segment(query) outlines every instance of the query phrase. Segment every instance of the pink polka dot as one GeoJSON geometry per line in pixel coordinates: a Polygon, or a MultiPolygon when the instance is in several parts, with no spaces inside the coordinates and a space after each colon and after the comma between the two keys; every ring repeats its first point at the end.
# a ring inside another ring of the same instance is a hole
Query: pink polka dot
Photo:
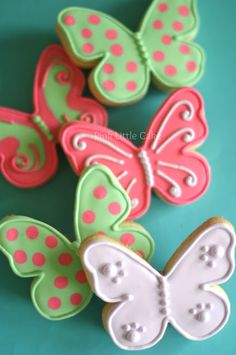
{"type": "Polygon", "coordinates": [[[13,257],[16,263],[20,264],[24,264],[27,260],[27,254],[22,250],[18,250],[14,253],[13,257]]]}
{"type": "Polygon", "coordinates": [[[54,236],[49,236],[45,238],[45,243],[48,248],[53,248],[57,247],[58,243],[58,241],[56,237],[54,236]]]}
{"type": "Polygon", "coordinates": [[[168,4],[167,4],[163,2],[164,3],[161,3],[157,5],[157,9],[161,12],[166,12],[168,9],[168,4]]]}
{"type": "Polygon", "coordinates": [[[39,232],[38,228],[34,226],[31,226],[27,228],[26,232],[26,236],[30,239],[32,239],[32,240],[37,238],[39,234],[39,232]]]}
{"type": "Polygon", "coordinates": [[[144,252],[140,250],[136,249],[135,251],[140,257],[144,258],[145,256],[144,252]]]}
{"type": "Polygon", "coordinates": [[[188,55],[190,53],[190,49],[188,45],[183,44],[182,46],[181,44],[179,48],[181,53],[185,55],[188,55]]]}
{"type": "Polygon", "coordinates": [[[182,23],[183,22],[177,21],[176,20],[173,24],[173,29],[176,31],[182,31],[184,27],[182,23]]]}
{"type": "Polygon", "coordinates": [[[112,74],[114,71],[114,66],[111,64],[105,64],[103,67],[103,72],[107,74],[112,74]]]}
{"type": "Polygon", "coordinates": [[[92,37],[93,36],[93,32],[89,29],[88,28],[84,28],[81,32],[82,37],[87,39],[92,37]]]}
{"type": "Polygon", "coordinates": [[[58,260],[60,264],[64,266],[68,266],[73,260],[72,256],[70,255],[72,254],[67,253],[63,253],[59,256],[58,260]]]}
{"type": "Polygon", "coordinates": [[[68,285],[68,281],[67,277],[63,276],[59,276],[54,280],[54,284],[56,288],[62,289],[67,287],[68,285]]]}
{"type": "Polygon", "coordinates": [[[65,25],[70,26],[74,25],[76,20],[75,20],[74,16],[70,15],[66,15],[68,16],[65,16],[63,20],[65,25]]]}
{"type": "Polygon", "coordinates": [[[188,7],[187,7],[183,5],[179,7],[178,10],[180,15],[185,17],[189,15],[189,11],[188,7]]]}
{"type": "Polygon", "coordinates": [[[153,59],[158,62],[160,62],[164,60],[165,58],[165,54],[161,51],[157,51],[153,53],[153,59]]]}
{"type": "Polygon", "coordinates": [[[91,53],[94,51],[94,47],[92,43],[84,43],[82,47],[83,52],[90,54],[91,53]]]}
{"type": "Polygon", "coordinates": [[[15,228],[11,228],[7,231],[6,236],[6,237],[9,241],[13,241],[17,239],[19,233],[17,229],[15,228]]]}
{"type": "Polygon", "coordinates": [[[110,80],[105,80],[107,81],[104,81],[102,85],[103,85],[103,88],[107,91],[113,91],[115,88],[115,84],[114,82],[110,80]]]}
{"type": "Polygon", "coordinates": [[[186,67],[189,72],[194,72],[197,68],[197,66],[195,62],[193,61],[189,61],[188,63],[187,61],[186,67]]]}
{"type": "Polygon", "coordinates": [[[97,199],[104,199],[107,195],[107,191],[105,187],[103,186],[97,186],[93,191],[93,196],[97,199]]]}
{"type": "Polygon", "coordinates": [[[137,72],[138,66],[136,62],[132,61],[131,61],[127,63],[126,66],[126,70],[131,73],[133,73],[137,72]]]}
{"type": "Polygon", "coordinates": [[[117,31],[110,29],[111,30],[107,30],[105,34],[105,35],[108,40],[112,40],[116,39],[118,35],[117,31]]]}
{"type": "Polygon", "coordinates": [[[159,20],[155,20],[153,23],[153,28],[159,30],[163,28],[163,22],[159,20]]]}
{"type": "Polygon", "coordinates": [[[167,35],[163,35],[161,41],[162,39],[163,44],[168,45],[170,45],[172,43],[172,39],[171,36],[167,35]]]}
{"type": "Polygon", "coordinates": [[[48,299],[48,307],[53,310],[56,310],[60,308],[61,304],[61,300],[57,297],[52,297],[48,299]]]}
{"type": "Polygon", "coordinates": [[[82,295],[78,293],[75,293],[71,295],[70,300],[71,304],[73,305],[77,305],[81,304],[82,300],[82,295]]]}
{"type": "Polygon", "coordinates": [[[100,17],[94,14],[93,14],[89,16],[88,17],[89,24],[90,22],[91,24],[96,25],[100,23],[101,21],[100,17]]]}
{"type": "Polygon", "coordinates": [[[82,221],[87,224],[90,224],[94,222],[96,218],[96,216],[94,212],[90,210],[86,210],[88,211],[83,212],[82,217],[82,221]]]}
{"type": "Polygon", "coordinates": [[[137,83],[134,81],[128,81],[126,84],[126,89],[129,91],[135,91],[137,88],[137,83]]]}
{"type": "Polygon", "coordinates": [[[121,211],[121,207],[119,203],[115,202],[111,202],[108,207],[108,209],[111,214],[116,215],[120,213],[121,211]]]}
{"type": "Polygon", "coordinates": [[[134,236],[130,233],[124,233],[120,238],[120,240],[123,244],[127,246],[132,246],[130,245],[134,244],[135,240],[134,236]]]}
{"type": "Polygon", "coordinates": [[[166,74],[166,75],[171,76],[172,76],[176,75],[177,71],[176,67],[172,65],[167,65],[164,70],[166,74]]]}
{"type": "Polygon", "coordinates": [[[34,254],[32,258],[32,261],[35,266],[39,266],[40,267],[44,265],[46,261],[46,260],[45,256],[41,253],[38,252],[34,254]]]}
{"type": "Polygon", "coordinates": [[[112,55],[117,56],[121,56],[123,53],[123,47],[119,44],[115,44],[110,47],[110,52],[111,50],[112,55]]]}
{"type": "Polygon", "coordinates": [[[87,283],[87,279],[86,275],[84,271],[81,271],[77,272],[75,277],[78,282],[83,284],[86,283],[87,283]]]}

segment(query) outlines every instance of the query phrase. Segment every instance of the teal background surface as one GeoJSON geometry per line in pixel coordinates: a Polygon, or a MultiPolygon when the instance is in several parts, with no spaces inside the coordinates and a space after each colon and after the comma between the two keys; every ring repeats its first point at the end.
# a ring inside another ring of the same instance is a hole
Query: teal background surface
{"type": "MultiPolygon", "coordinates": [[[[156,242],[156,250],[152,264],[161,271],[168,259],[178,246],[197,226],[210,217],[217,215],[223,216],[236,225],[236,140],[235,136],[236,130],[236,44],[235,37],[236,25],[235,20],[236,4],[234,0],[223,1],[219,0],[210,1],[198,0],[198,6],[202,24],[196,41],[206,49],[207,63],[205,74],[197,86],[205,100],[207,117],[210,130],[209,138],[200,150],[209,160],[212,168],[212,178],[211,187],[203,198],[191,205],[180,207],[169,206],[153,195],[150,211],[139,221],[149,230],[156,242]]],[[[57,15],[64,7],[77,5],[96,9],[111,14],[134,31],[151,0],[102,0],[98,1],[88,0],[39,0],[0,0],[0,105],[32,113],[32,91],[35,66],[40,53],[47,45],[58,42],[54,28],[57,15]]],[[[71,319],[55,322],[42,318],[33,307],[30,297],[30,279],[22,279],[13,274],[4,256],[0,254],[0,353],[4,355],[89,355],[103,353],[117,355],[125,353],[114,345],[102,327],[101,314],[103,303],[94,297],[88,307],[80,314],[71,319]]],[[[73,239],[73,216],[74,194],[78,179],[71,170],[62,152],[59,149],[60,163],[57,175],[46,185],[33,190],[21,190],[12,186],[0,175],[0,217],[11,214],[20,214],[39,219],[53,226],[73,239]]],[[[195,355],[199,354],[232,355],[236,353],[236,274],[224,287],[230,297],[232,308],[231,318],[225,328],[217,336],[202,342],[188,341],[169,326],[162,342],[151,349],[141,352],[145,354],[195,355]]],[[[167,95],[159,92],[151,87],[145,99],[134,105],[123,108],[109,109],[109,126],[120,132],[133,132],[138,134],[145,130],[155,112],[167,95]]],[[[135,144],[141,143],[138,139],[135,144]]]]}

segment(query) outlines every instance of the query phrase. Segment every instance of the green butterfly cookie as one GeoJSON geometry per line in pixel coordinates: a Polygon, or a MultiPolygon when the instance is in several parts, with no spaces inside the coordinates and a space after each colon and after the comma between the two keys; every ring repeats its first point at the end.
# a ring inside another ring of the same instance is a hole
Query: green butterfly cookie
{"type": "MultiPolygon", "coordinates": [[[[118,21],[103,13],[93,10],[75,7],[65,9],[59,15],[57,25],[57,32],[67,52],[73,61],[79,65],[86,67],[94,67],[90,79],[90,87],[96,97],[101,101],[107,104],[116,105],[128,104],[140,100],[147,92],[151,78],[157,86],[166,89],[171,89],[184,86],[191,86],[199,80],[204,71],[204,54],[202,49],[191,41],[198,32],[198,18],[196,9],[195,0],[154,0],[147,11],[142,21],[138,32],[134,33],[118,21]]],[[[131,15],[135,12],[135,8],[131,15]]]]}
{"type": "Polygon", "coordinates": [[[76,241],[72,243],[59,232],[47,224],[31,218],[22,216],[7,217],[0,222],[0,248],[7,257],[14,273],[22,277],[34,277],[31,292],[32,301],[39,312],[48,319],[56,320],[70,317],[80,312],[90,301],[92,293],[81,265],[77,252],[80,242],[90,236],[103,233],[129,247],[148,261],[153,254],[154,244],[148,233],[140,226],[132,222],[125,221],[130,212],[131,207],[129,198],[127,194],[113,175],[107,168],[97,165],[87,169],[82,175],[77,188],[75,206],[75,221],[76,241]]]}

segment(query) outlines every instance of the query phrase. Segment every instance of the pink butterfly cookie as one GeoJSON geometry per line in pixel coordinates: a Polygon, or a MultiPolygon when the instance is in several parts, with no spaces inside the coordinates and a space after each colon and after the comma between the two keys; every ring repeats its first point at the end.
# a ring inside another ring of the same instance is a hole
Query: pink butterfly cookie
{"type": "Polygon", "coordinates": [[[107,116],[103,107],[93,99],[82,97],[82,93],[85,83],[85,79],[81,71],[71,63],[69,59],[60,46],[56,45],[52,45],[45,49],[39,60],[36,71],[34,90],[34,103],[35,109],[33,114],[25,113],[2,107],[0,109],[0,169],[5,178],[14,185],[20,187],[29,188],[43,184],[55,174],[58,163],[56,147],[58,143],[58,135],[62,126],[68,122],[77,120],[94,123],[101,125],[107,125],[107,116]]]}
{"type": "Polygon", "coordinates": [[[202,196],[208,187],[210,180],[210,169],[207,161],[193,150],[207,138],[208,129],[204,113],[204,104],[200,95],[196,90],[189,88],[183,88],[173,93],[166,101],[155,115],[146,134],[143,145],[139,149],[121,135],[109,129],[95,125],[88,125],[79,122],[70,124],[61,131],[60,140],[62,147],[67,155],[76,174],[80,175],[84,168],[96,163],[103,164],[110,168],[117,177],[122,186],[126,189],[131,199],[132,205],[131,219],[143,215],[149,206],[152,189],[166,201],[176,205],[183,205],[194,201],[202,196]]]}
{"type": "Polygon", "coordinates": [[[57,22],[57,31],[65,49],[73,61],[81,67],[94,67],[89,80],[91,90],[100,101],[112,105],[121,105],[133,103],[144,97],[147,92],[151,79],[158,88],[165,89],[171,89],[186,86],[191,86],[199,80],[204,70],[204,54],[202,49],[190,41],[196,36],[198,29],[198,19],[195,0],[154,0],[145,14],[137,33],[134,33],[112,17],[98,11],[76,7],[67,8],[60,13],[57,22]]]}

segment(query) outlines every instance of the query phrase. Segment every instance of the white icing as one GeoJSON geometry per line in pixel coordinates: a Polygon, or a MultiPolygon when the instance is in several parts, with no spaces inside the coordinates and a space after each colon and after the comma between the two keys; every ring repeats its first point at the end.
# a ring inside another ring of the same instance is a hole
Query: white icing
{"type": "Polygon", "coordinates": [[[186,184],[191,187],[196,186],[198,181],[196,174],[190,169],[184,166],[162,161],[158,161],[157,163],[160,167],[161,166],[165,167],[182,171],[186,172],[188,175],[185,180],[186,184]]]}
{"type": "Polygon", "coordinates": [[[133,186],[137,183],[137,179],[135,178],[133,178],[129,184],[126,190],[128,194],[129,194],[133,186]]]}
{"type": "Polygon", "coordinates": [[[208,245],[200,247],[200,254],[199,259],[204,262],[205,262],[206,266],[212,268],[216,267],[218,260],[219,260],[224,257],[225,252],[224,248],[220,245],[217,245],[216,244],[209,246],[208,245]]]}
{"type": "Polygon", "coordinates": [[[213,305],[210,303],[205,304],[203,303],[198,303],[195,308],[191,308],[189,311],[189,313],[193,315],[196,320],[200,322],[205,323],[209,322],[211,319],[211,315],[210,310],[214,309],[213,308],[213,305]]]}
{"type": "Polygon", "coordinates": [[[146,151],[144,150],[143,150],[138,153],[138,158],[139,156],[142,165],[144,169],[147,185],[152,187],[153,185],[154,187],[154,176],[152,166],[149,158],[146,151]]]}
{"type": "Polygon", "coordinates": [[[136,208],[137,207],[139,203],[139,199],[137,198],[135,198],[131,200],[131,205],[132,209],[136,208]]]}
{"type": "Polygon", "coordinates": [[[160,170],[156,171],[157,175],[161,177],[172,185],[170,189],[169,190],[170,195],[172,195],[174,197],[180,197],[182,193],[182,189],[181,188],[177,183],[176,181],[171,178],[166,174],[164,173],[160,170]]]}
{"type": "Polygon", "coordinates": [[[103,154],[95,154],[89,157],[85,160],[85,166],[87,167],[91,165],[93,163],[97,163],[96,160],[99,159],[111,161],[118,164],[123,165],[124,165],[124,160],[115,158],[111,156],[103,154]]]}
{"type": "Polygon", "coordinates": [[[191,142],[195,137],[195,133],[193,129],[191,128],[183,128],[176,131],[172,134],[156,149],[155,153],[157,154],[161,153],[162,150],[172,141],[178,136],[186,132],[188,132],[183,136],[183,140],[186,142],[191,142]]]}
{"type": "Polygon", "coordinates": [[[124,177],[127,176],[128,172],[129,171],[123,171],[119,176],[118,174],[117,179],[120,180],[124,177]]]}
{"type": "Polygon", "coordinates": [[[187,112],[186,109],[182,115],[182,117],[183,119],[189,121],[193,118],[194,114],[194,108],[191,102],[187,100],[180,100],[174,104],[170,110],[160,126],[157,134],[151,146],[152,151],[153,150],[157,150],[155,149],[159,147],[158,146],[159,140],[164,129],[166,125],[171,117],[175,117],[173,115],[174,111],[180,107],[182,105],[186,105],[189,109],[187,112]],[[188,114],[185,113],[188,112],[188,114]]]}
{"type": "Polygon", "coordinates": [[[141,326],[139,323],[135,322],[132,323],[124,325],[121,327],[124,332],[123,337],[128,341],[132,343],[136,343],[140,340],[141,336],[141,332],[142,333],[146,331],[145,327],[141,326]]]}
{"type": "Polygon", "coordinates": [[[173,265],[165,275],[161,275],[144,260],[137,255],[121,245],[111,240],[97,239],[88,240],[80,255],[87,272],[90,276],[91,286],[95,293],[106,302],[113,304],[104,319],[106,327],[114,342],[123,349],[130,350],[139,350],[148,348],[156,344],[162,337],[169,322],[186,338],[194,340],[202,340],[212,336],[221,330],[228,320],[230,309],[228,299],[222,291],[212,285],[220,284],[228,280],[234,270],[235,256],[235,234],[233,229],[228,223],[220,222],[203,228],[191,239],[176,259],[173,265]],[[114,284],[112,279],[103,275],[99,272],[105,264],[112,264],[117,266],[117,260],[122,263],[122,267],[128,274],[119,284],[114,284]],[[219,258],[215,268],[206,268],[199,258],[199,252],[203,253],[208,252],[219,258]]]}
{"type": "Polygon", "coordinates": [[[73,144],[74,149],[80,150],[80,146],[81,144],[80,140],[84,138],[88,138],[94,141],[101,143],[106,146],[110,148],[116,152],[122,155],[127,158],[131,158],[130,159],[134,156],[132,154],[128,153],[122,149],[118,147],[118,146],[103,138],[92,134],[80,133],[78,134],[77,134],[73,137],[73,141],[72,146],[73,144]]]}
{"type": "Polygon", "coordinates": [[[113,284],[120,284],[122,280],[126,275],[127,277],[127,273],[123,268],[123,262],[119,260],[120,261],[118,261],[114,263],[107,263],[102,265],[99,269],[100,273],[105,277],[109,279],[110,279],[113,284]]]}

